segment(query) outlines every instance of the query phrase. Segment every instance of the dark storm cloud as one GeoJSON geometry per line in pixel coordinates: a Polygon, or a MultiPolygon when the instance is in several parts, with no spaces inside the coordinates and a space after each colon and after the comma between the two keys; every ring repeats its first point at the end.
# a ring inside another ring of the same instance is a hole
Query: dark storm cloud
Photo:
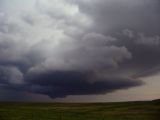
{"type": "Polygon", "coordinates": [[[158,72],[157,66],[159,66],[160,56],[160,43],[160,35],[159,30],[160,32],[160,26],[159,22],[160,20],[160,16],[158,11],[160,10],[160,2],[157,0],[140,0],[142,1],[136,0],[135,1],[129,0],[123,0],[119,1],[113,0],[104,0],[100,1],[94,0],[92,2],[89,0],[80,1],[80,0],[77,1],[73,0],[69,0],[70,2],[77,3],[79,6],[81,11],[85,12],[89,16],[93,19],[95,24],[94,25],[93,30],[97,32],[103,33],[104,35],[107,34],[111,33],[113,37],[119,39],[112,44],[120,46],[124,46],[131,52],[132,56],[132,59],[127,62],[123,63],[119,69],[123,71],[130,70],[134,72],[131,74],[144,73],[143,76],[153,75],[153,74],[158,72]],[[153,71],[151,72],[148,71],[153,71]]]}
{"type": "Polygon", "coordinates": [[[67,71],[51,72],[52,71],[43,74],[34,75],[32,75],[27,78],[29,83],[27,83],[33,85],[31,90],[31,92],[35,92],[43,94],[48,94],[50,97],[55,98],[60,97],[64,97],[68,95],[80,95],[99,94],[104,94],[115,91],[115,90],[120,89],[126,89],[132,87],[138,86],[143,84],[144,83],[138,80],[132,80],[128,78],[93,78],[91,79],[92,76],[91,73],[83,72],[67,71]],[[101,79],[102,80],[97,80],[97,79],[101,79]],[[95,79],[95,81],[92,80],[95,79]]]}
{"type": "Polygon", "coordinates": [[[19,14],[14,14],[7,15],[3,13],[0,14],[0,85],[5,86],[4,89],[23,91],[45,94],[53,98],[60,97],[65,97],[69,95],[105,94],[122,89],[126,89],[144,84],[139,78],[156,74],[159,72],[160,56],[160,23],[159,25],[160,16],[158,12],[160,9],[159,0],[123,0],[119,1],[115,0],[53,0],[38,0],[36,3],[34,8],[28,11],[24,11],[19,14]]]}
{"type": "Polygon", "coordinates": [[[155,34],[159,33],[160,27],[159,23],[160,17],[159,13],[160,7],[159,8],[160,5],[159,0],[140,0],[142,1],[137,0],[131,1],[133,0],[119,0],[121,1],[113,0],[100,0],[102,1],[94,0],[92,1],[88,0],[84,1],[78,0],[79,1],[72,0],[68,0],[79,4],[80,10],[83,11],[93,18],[95,22],[95,27],[93,28],[103,33],[114,32],[115,30],[119,30],[127,28],[142,32],[146,32],[150,34],[155,34]]]}
{"type": "Polygon", "coordinates": [[[123,63],[122,68],[122,69],[126,70],[125,69],[131,70],[132,69],[135,73],[134,77],[141,77],[153,75],[158,73],[159,69],[158,70],[160,58],[160,40],[159,35],[155,34],[156,35],[148,35],[143,33],[135,32],[137,31],[127,30],[129,34],[124,33],[124,30],[117,34],[116,32],[115,37],[116,35],[118,40],[119,38],[119,41],[113,44],[117,44],[119,46],[124,45],[132,54],[132,59],[128,62],[123,63]]]}
{"type": "MultiPolygon", "coordinates": [[[[13,77],[8,73],[10,72],[3,71],[3,74],[1,70],[1,77],[0,79],[3,86],[0,87],[8,91],[14,90],[21,91],[25,91],[29,92],[42,94],[50,96],[52,98],[61,98],[65,97],[69,95],[88,95],[105,94],[116,91],[117,90],[123,89],[127,89],[131,87],[141,86],[144,83],[140,81],[135,79],[125,78],[92,78],[92,74],[87,72],[64,71],[56,72],[49,72],[41,74],[31,75],[25,77],[26,81],[25,85],[20,83],[18,84],[17,82],[13,83],[10,81],[6,83],[6,80],[8,80],[5,75],[2,75],[6,73],[8,78],[9,77],[13,77]],[[94,79],[95,81],[92,80],[94,79]]],[[[17,81],[18,79],[19,78],[15,79],[17,81]]]]}

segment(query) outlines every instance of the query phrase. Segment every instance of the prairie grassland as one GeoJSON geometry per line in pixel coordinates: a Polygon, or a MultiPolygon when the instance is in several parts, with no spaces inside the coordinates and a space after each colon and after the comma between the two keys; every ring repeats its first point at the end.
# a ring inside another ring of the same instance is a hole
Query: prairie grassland
{"type": "Polygon", "coordinates": [[[130,102],[110,103],[90,103],[86,104],[78,103],[7,103],[1,102],[0,105],[0,120],[159,120],[160,118],[160,101],[151,101],[149,102],[130,102]]]}

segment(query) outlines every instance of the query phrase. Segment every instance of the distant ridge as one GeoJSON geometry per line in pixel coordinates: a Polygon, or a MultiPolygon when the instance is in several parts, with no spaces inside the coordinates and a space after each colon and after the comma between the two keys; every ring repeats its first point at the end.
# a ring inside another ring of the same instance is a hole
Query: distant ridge
{"type": "Polygon", "coordinates": [[[160,102],[160,99],[154,99],[156,100],[151,100],[155,102],[160,102]]]}

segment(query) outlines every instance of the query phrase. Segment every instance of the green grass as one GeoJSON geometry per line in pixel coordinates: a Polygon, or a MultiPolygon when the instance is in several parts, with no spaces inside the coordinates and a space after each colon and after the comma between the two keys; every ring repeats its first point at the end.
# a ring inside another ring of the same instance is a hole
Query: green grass
{"type": "Polygon", "coordinates": [[[0,103],[0,120],[159,120],[160,118],[160,102],[158,101],[152,101],[150,102],[134,102],[114,103],[97,103],[85,104],[81,104],[75,103],[77,104],[61,103],[0,103]]]}

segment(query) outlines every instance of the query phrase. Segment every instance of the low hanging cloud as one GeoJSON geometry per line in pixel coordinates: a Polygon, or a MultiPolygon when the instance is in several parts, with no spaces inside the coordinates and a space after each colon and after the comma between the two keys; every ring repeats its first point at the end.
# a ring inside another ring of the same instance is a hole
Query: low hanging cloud
{"type": "Polygon", "coordinates": [[[110,92],[112,92],[118,89],[126,89],[131,87],[138,86],[143,84],[144,83],[138,80],[135,80],[127,78],[112,78],[102,77],[104,78],[97,77],[91,78],[93,77],[92,73],[85,72],[69,71],[63,71],[51,72],[52,71],[34,76],[32,74],[28,79],[29,83],[33,85],[33,91],[31,92],[36,92],[49,95],[49,96],[53,98],[60,97],[64,97],[68,95],[81,95],[100,94],[104,94],[110,92]]]}
{"type": "MultiPolygon", "coordinates": [[[[34,7],[30,9],[25,8],[21,11],[21,7],[16,10],[15,14],[11,14],[13,9],[7,7],[3,10],[1,10],[0,19],[0,85],[7,89],[24,91],[43,94],[47,95],[53,98],[61,97],[65,97],[69,95],[79,95],[102,94],[113,92],[117,90],[139,86],[144,84],[139,78],[139,76],[146,76],[154,72],[145,72],[159,64],[160,57],[159,40],[160,36],[157,31],[160,29],[158,21],[160,17],[155,11],[160,9],[156,4],[159,1],[155,0],[140,1],[122,0],[120,2],[113,0],[104,0],[100,1],[96,0],[91,1],[89,0],[83,1],[85,0],[37,0],[33,5],[34,7]],[[148,22],[143,21],[149,18],[148,22]],[[149,23],[153,23],[151,28],[149,23]],[[146,30],[146,28],[150,28],[150,30],[146,30]],[[143,11],[144,16],[140,11],[143,11]],[[148,54],[152,56],[151,58],[148,54]]],[[[17,0],[17,4],[25,5],[17,0]]]]}

